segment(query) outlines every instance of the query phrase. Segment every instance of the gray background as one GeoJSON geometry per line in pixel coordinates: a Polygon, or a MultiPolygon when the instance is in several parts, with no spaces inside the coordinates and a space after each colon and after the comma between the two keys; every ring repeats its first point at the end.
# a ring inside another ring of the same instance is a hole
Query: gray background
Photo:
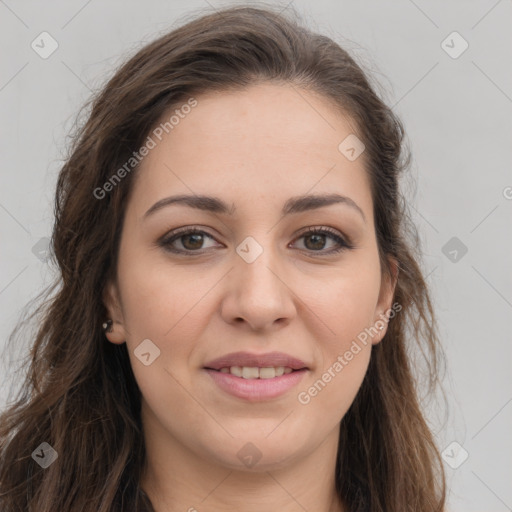
{"type": "MultiPolygon", "coordinates": [[[[411,172],[418,188],[408,185],[410,205],[423,240],[424,270],[432,289],[448,363],[444,384],[448,399],[447,416],[433,407],[428,413],[444,456],[449,485],[449,512],[512,511],[512,385],[511,337],[507,322],[512,318],[512,276],[510,270],[512,200],[511,147],[512,80],[510,23],[512,8],[511,0],[453,1],[399,0],[386,2],[317,0],[293,0],[293,7],[307,19],[310,27],[334,38],[348,49],[382,85],[380,92],[404,121],[414,159],[411,172]],[[455,59],[445,51],[458,52],[463,42],[450,34],[456,30],[470,46],[455,59]],[[461,465],[463,449],[470,455],[461,465]]],[[[0,45],[4,54],[0,71],[1,151],[0,227],[1,253],[0,288],[0,350],[4,347],[24,305],[49,283],[53,272],[33,246],[44,248],[51,231],[53,190],[69,132],[80,105],[109,77],[125,56],[178,23],[191,11],[222,7],[228,2],[196,0],[180,1],[147,0],[143,3],[93,0],[29,1],[0,0],[0,45]],[[43,30],[49,32],[60,46],[48,59],[42,59],[30,46],[43,30]]],[[[0,408],[6,404],[9,380],[0,387],[0,408]]],[[[3,354],[2,374],[10,368],[8,353],[3,354]]],[[[287,9],[288,2],[277,3],[287,9]]]]}

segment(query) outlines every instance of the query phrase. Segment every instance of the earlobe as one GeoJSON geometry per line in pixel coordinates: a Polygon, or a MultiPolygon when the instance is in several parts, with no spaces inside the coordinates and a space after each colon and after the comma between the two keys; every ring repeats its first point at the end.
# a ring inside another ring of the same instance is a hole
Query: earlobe
{"type": "Polygon", "coordinates": [[[121,344],[126,341],[124,333],[124,328],[120,325],[113,322],[113,324],[110,328],[110,331],[106,331],[105,334],[106,338],[112,343],[117,344],[121,344]]]}
{"type": "Polygon", "coordinates": [[[125,342],[126,338],[124,326],[124,320],[120,303],[118,290],[114,283],[110,282],[105,286],[103,293],[103,301],[107,311],[108,317],[102,321],[102,328],[107,339],[112,343],[117,344],[121,344],[125,342]]]}

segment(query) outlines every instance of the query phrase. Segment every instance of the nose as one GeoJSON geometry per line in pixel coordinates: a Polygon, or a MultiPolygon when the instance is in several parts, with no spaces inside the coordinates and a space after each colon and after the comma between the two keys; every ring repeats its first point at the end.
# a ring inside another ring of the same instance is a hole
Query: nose
{"type": "Polygon", "coordinates": [[[234,268],[227,274],[227,288],[221,304],[221,315],[228,324],[244,326],[247,330],[260,331],[268,331],[288,325],[296,314],[295,296],[283,265],[278,263],[278,256],[272,251],[266,249],[250,264],[235,252],[234,259],[234,268]]]}

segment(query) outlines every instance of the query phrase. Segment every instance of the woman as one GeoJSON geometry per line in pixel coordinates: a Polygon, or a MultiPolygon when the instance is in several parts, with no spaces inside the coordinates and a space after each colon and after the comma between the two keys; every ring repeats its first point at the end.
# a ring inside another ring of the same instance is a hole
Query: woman
{"type": "Polygon", "coordinates": [[[52,249],[61,274],[56,294],[42,307],[43,319],[33,347],[23,395],[1,416],[0,502],[2,511],[261,511],[443,511],[446,489],[440,456],[420,408],[410,354],[415,344],[426,357],[431,385],[436,383],[439,346],[429,293],[419,267],[416,240],[399,187],[399,178],[409,161],[403,154],[403,125],[373,91],[364,73],[346,52],[327,37],[315,34],[272,10],[236,6],[196,19],[152,42],[125,63],[94,100],[88,120],[80,130],[58,180],[52,249]]]}

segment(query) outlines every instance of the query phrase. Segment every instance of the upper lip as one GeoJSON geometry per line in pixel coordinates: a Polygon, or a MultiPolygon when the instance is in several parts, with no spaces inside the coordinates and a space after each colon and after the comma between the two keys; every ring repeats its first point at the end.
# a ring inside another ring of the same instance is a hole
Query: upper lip
{"type": "Polygon", "coordinates": [[[221,368],[234,366],[245,367],[289,367],[294,370],[307,369],[307,365],[301,360],[285,353],[281,352],[273,352],[262,354],[257,354],[246,352],[235,352],[220,357],[207,363],[204,367],[208,369],[220,370],[221,368]]]}

